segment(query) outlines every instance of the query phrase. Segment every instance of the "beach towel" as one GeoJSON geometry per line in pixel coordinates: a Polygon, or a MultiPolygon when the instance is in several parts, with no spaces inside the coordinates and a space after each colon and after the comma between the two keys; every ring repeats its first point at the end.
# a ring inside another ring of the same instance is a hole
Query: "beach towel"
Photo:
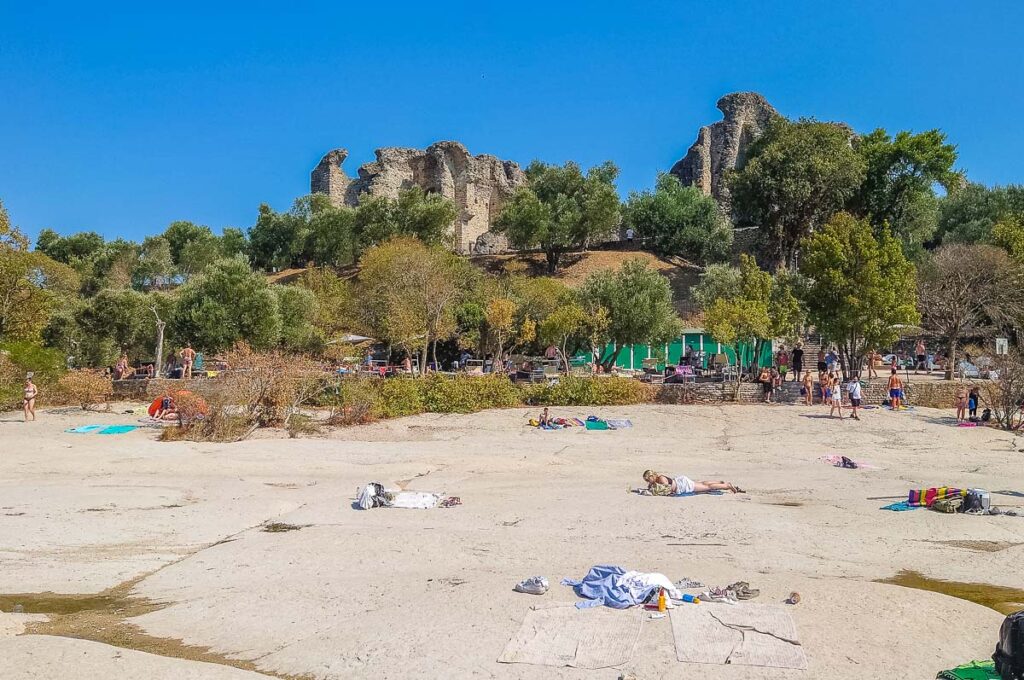
{"type": "Polygon", "coordinates": [[[86,425],[68,429],[66,429],[65,432],[70,433],[92,433],[102,429],[106,426],[102,425],[86,425]]]}
{"type": "Polygon", "coordinates": [[[969,428],[973,428],[978,426],[978,423],[972,422],[961,422],[957,424],[958,427],[969,428]]]}
{"type": "Polygon", "coordinates": [[[939,672],[936,677],[937,680],[1000,680],[1001,676],[995,669],[994,662],[990,661],[974,661],[955,668],[939,672]]]}
{"type": "Polygon", "coordinates": [[[588,419],[585,424],[586,430],[610,430],[609,425],[606,421],[600,420],[592,420],[588,419]]]}
{"type": "Polygon", "coordinates": [[[894,511],[905,511],[916,510],[920,506],[914,506],[910,505],[907,501],[900,501],[889,505],[883,506],[879,509],[894,511]]]}
{"type": "Polygon", "coordinates": [[[643,624],[644,612],[640,609],[630,612],[602,609],[580,610],[572,606],[557,605],[546,607],[537,607],[528,611],[520,628],[507,644],[497,661],[501,663],[521,663],[559,667],[571,667],[592,670],[619,666],[630,661],[643,624]]]}
{"type": "Polygon", "coordinates": [[[907,503],[912,506],[919,507],[930,507],[938,500],[943,500],[955,498],[961,498],[967,495],[967,490],[944,486],[942,487],[914,490],[909,491],[907,503]]]}
{"type": "Polygon", "coordinates": [[[611,429],[623,429],[632,428],[632,422],[627,419],[608,419],[605,421],[611,429]]]}
{"type": "Polygon", "coordinates": [[[599,565],[591,568],[587,575],[581,580],[565,578],[561,581],[562,585],[571,586],[579,597],[585,598],[585,601],[576,603],[576,607],[581,609],[602,606],[620,609],[642,604],[657,590],[664,588],[669,596],[677,599],[681,599],[681,594],[666,576],[656,573],[643,573],[635,571],[627,571],[617,566],[599,565]]]}
{"type": "Polygon", "coordinates": [[[390,507],[394,508],[411,509],[431,509],[437,507],[444,495],[430,492],[402,491],[394,494],[390,507]]]}
{"type": "Polygon", "coordinates": [[[128,433],[138,428],[134,425],[113,425],[102,428],[97,434],[104,435],[114,435],[128,433]]]}
{"type": "Polygon", "coordinates": [[[678,661],[694,663],[742,665],[778,668],[807,669],[806,656],[799,640],[795,623],[784,606],[747,603],[730,604],[702,603],[698,606],[682,606],[669,610],[678,661]]]}

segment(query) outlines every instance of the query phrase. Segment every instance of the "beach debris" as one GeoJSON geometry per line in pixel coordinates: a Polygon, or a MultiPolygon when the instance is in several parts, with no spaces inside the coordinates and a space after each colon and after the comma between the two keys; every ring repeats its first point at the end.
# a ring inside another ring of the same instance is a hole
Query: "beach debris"
{"type": "Polygon", "coordinates": [[[789,596],[785,601],[786,604],[795,605],[801,601],[801,597],[799,593],[794,591],[795,592],[791,592],[789,596]]]}
{"type": "Polygon", "coordinates": [[[651,613],[649,617],[650,619],[654,620],[666,618],[666,614],[662,613],[651,613]]]}
{"type": "Polygon", "coordinates": [[[549,587],[549,583],[547,578],[542,576],[535,576],[524,580],[516,584],[514,591],[527,594],[542,595],[548,591],[549,587]]]}
{"type": "Polygon", "coordinates": [[[293,531],[301,530],[306,525],[298,525],[282,522],[270,522],[264,524],[261,529],[263,532],[274,533],[279,533],[293,531]]]}

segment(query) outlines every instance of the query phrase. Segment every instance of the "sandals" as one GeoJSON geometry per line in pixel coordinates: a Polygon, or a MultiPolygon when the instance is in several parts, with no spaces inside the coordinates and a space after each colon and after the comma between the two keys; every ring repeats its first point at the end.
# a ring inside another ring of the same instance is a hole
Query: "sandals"
{"type": "Polygon", "coordinates": [[[757,589],[753,589],[749,587],[749,583],[740,581],[726,587],[727,591],[732,592],[737,600],[748,600],[757,597],[761,592],[757,589]]]}

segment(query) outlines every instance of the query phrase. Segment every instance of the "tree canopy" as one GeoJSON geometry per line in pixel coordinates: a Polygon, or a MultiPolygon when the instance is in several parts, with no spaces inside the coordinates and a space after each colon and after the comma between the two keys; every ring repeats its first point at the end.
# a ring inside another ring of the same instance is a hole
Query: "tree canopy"
{"type": "Polygon", "coordinates": [[[719,209],[716,201],[695,187],[682,185],[673,174],[659,173],[655,191],[633,192],[623,209],[623,224],[632,227],[644,244],[659,254],[680,256],[700,264],[719,262],[728,257],[733,239],[732,227],[719,209]]]}
{"type": "Polygon", "coordinates": [[[545,253],[550,274],[557,270],[562,255],[567,251],[584,247],[593,241],[611,234],[619,223],[620,203],[615,185],[618,169],[610,162],[591,168],[585,175],[578,164],[570,161],[563,166],[550,165],[535,161],[526,169],[529,185],[518,190],[505,206],[492,228],[497,232],[506,234],[511,244],[517,248],[527,249],[538,248],[545,253]]]}
{"type": "Polygon", "coordinates": [[[728,180],[733,210],[739,224],[757,226],[761,231],[760,245],[762,260],[772,269],[796,264],[798,250],[803,239],[825,223],[855,195],[865,178],[865,160],[850,147],[851,131],[844,126],[807,120],[792,122],[779,118],[772,122],[765,134],[751,145],[747,162],[742,169],[731,174],[728,180]]]}
{"type": "Polygon", "coordinates": [[[886,229],[876,237],[870,222],[840,212],[804,242],[800,271],[808,280],[806,299],[809,318],[826,340],[837,345],[847,371],[859,371],[868,350],[886,347],[899,338],[902,326],[915,325],[921,320],[917,310],[916,271],[904,254],[900,244],[886,229]]]}

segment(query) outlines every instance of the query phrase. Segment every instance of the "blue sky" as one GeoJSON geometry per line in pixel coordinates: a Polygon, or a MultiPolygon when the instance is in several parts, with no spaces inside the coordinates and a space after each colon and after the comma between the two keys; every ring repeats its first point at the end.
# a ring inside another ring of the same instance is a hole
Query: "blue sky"
{"type": "Polygon", "coordinates": [[[657,171],[669,168],[693,142],[700,126],[720,119],[714,103],[724,92],[759,90],[786,116],[848,121],[857,130],[942,128],[960,149],[960,164],[976,182],[1024,183],[1024,44],[1019,39],[1024,2],[912,2],[600,2],[355,2],[259,3],[174,3],[173,10],[155,11],[139,4],[0,1],[0,194],[14,221],[33,236],[44,226],[66,233],[83,230],[138,239],[180,218],[213,226],[251,226],[261,201],[283,210],[308,190],[308,173],[326,150],[348,147],[350,175],[380,146],[424,146],[441,139],[458,139],[474,153],[489,153],[522,162],[576,160],[587,166],[611,158],[620,168],[622,193],[651,186],[657,171]]]}

